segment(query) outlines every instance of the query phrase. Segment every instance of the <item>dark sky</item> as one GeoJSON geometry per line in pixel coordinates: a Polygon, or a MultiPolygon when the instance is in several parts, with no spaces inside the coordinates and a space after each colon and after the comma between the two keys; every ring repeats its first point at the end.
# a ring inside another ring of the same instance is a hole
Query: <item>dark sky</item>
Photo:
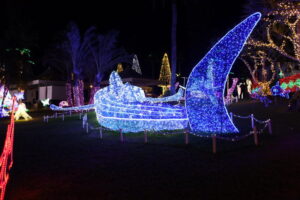
{"type": "MultiPolygon", "coordinates": [[[[145,77],[154,78],[158,77],[161,59],[165,51],[170,55],[171,11],[171,5],[169,0],[130,0],[124,1],[111,0],[107,1],[85,0],[76,1],[58,0],[45,1],[37,0],[3,0],[5,2],[0,11],[2,29],[0,33],[2,37],[7,29],[23,26],[27,35],[30,35],[36,38],[37,47],[33,49],[38,61],[47,48],[51,46],[61,31],[65,30],[69,21],[75,21],[82,31],[93,25],[97,27],[98,31],[102,33],[112,29],[121,31],[119,39],[120,43],[128,52],[137,54],[145,77]]],[[[193,66],[197,63],[219,38],[245,17],[243,14],[243,6],[246,0],[231,1],[217,0],[183,0],[178,2],[178,72],[186,76],[189,74],[193,66]]]]}

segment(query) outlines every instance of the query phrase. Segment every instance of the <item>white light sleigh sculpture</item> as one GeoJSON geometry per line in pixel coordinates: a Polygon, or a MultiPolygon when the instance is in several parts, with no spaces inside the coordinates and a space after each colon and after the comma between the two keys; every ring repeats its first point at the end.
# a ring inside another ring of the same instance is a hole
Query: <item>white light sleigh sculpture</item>
{"type": "Polygon", "coordinates": [[[239,24],[226,34],[205,56],[194,68],[189,77],[186,88],[185,98],[185,105],[174,105],[167,103],[173,101],[178,101],[183,95],[183,90],[179,89],[178,93],[172,96],[161,98],[149,98],[145,97],[144,91],[140,88],[127,83],[124,84],[116,72],[112,72],[110,79],[110,85],[98,91],[94,97],[94,104],[79,107],[63,108],[53,105],[49,106],[53,110],[84,110],[94,108],[96,112],[97,119],[101,126],[114,130],[122,129],[123,133],[130,132],[138,132],[148,130],[158,131],[165,130],[174,130],[183,129],[189,127],[194,134],[216,134],[237,133],[238,131],[231,120],[224,104],[224,95],[226,79],[234,62],[242,49],[247,39],[260,19],[261,13],[254,13],[239,24]]]}

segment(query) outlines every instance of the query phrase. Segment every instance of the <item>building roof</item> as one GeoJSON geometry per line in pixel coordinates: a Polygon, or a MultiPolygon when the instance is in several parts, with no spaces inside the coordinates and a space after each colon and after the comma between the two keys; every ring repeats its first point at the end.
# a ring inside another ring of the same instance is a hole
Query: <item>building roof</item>
{"type": "MultiPolygon", "coordinates": [[[[127,82],[133,85],[142,87],[149,86],[154,86],[163,85],[164,83],[164,82],[157,80],[153,79],[139,78],[133,78],[129,77],[131,78],[122,78],[123,83],[126,83],[127,82]]],[[[102,81],[100,84],[101,87],[109,85],[109,81],[107,79],[106,81],[102,81]]]]}
{"type": "Polygon", "coordinates": [[[27,83],[27,86],[47,86],[54,85],[59,86],[63,86],[67,83],[64,81],[60,81],[44,80],[34,80],[32,81],[27,83]]]}

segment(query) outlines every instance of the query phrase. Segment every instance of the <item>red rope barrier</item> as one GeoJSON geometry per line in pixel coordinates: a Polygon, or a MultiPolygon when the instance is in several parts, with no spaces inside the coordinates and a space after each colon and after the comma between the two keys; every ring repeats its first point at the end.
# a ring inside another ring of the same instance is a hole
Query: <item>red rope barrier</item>
{"type": "Polygon", "coordinates": [[[7,127],[6,137],[5,140],[3,150],[0,157],[0,200],[4,200],[5,193],[6,189],[6,187],[9,177],[9,172],[13,164],[13,154],[14,134],[14,106],[16,98],[15,96],[13,99],[13,101],[12,110],[10,123],[7,127]]]}

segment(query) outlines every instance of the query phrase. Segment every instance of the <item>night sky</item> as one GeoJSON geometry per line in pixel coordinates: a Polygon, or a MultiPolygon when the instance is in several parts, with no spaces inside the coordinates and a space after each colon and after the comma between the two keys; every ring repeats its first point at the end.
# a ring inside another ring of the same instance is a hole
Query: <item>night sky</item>
{"type": "MultiPolygon", "coordinates": [[[[76,22],[82,31],[86,30],[89,26],[95,25],[100,34],[110,30],[116,30],[120,31],[119,42],[128,52],[137,54],[139,59],[144,78],[158,78],[161,61],[164,51],[170,55],[171,43],[171,1],[165,0],[137,0],[119,1],[115,0],[103,1],[88,0],[82,1],[71,1],[53,0],[49,1],[31,0],[3,0],[5,1],[0,11],[1,21],[1,28],[0,35],[2,39],[12,41],[17,45],[25,47],[28,43],[24,42],[19,38],[22,32],[24,38],[30,38],[34,41],[35,45],[31,48],[37,62],[37,66],[41,71],[43,68],[40,63],[42,56],[54,43],[59,38],[62,31],[66,29],[68,22],[72,21],[76,22]],[[7,34],[8,30],[13,30],[18,34],[7,34]]],[[[235,25],[245,17],[243,7],[246,0],[232,1],[217,0],[219,1],[188,0],[184,1],[178,1],[178,34],[177,38],[178,44],[178,58],[177,71],[187,77],[193,67],[213,45],[220,38],[235,25]]],[[[244,66],[238,62],[234,67],[234,71],[246,71],[244,66]]]]}

